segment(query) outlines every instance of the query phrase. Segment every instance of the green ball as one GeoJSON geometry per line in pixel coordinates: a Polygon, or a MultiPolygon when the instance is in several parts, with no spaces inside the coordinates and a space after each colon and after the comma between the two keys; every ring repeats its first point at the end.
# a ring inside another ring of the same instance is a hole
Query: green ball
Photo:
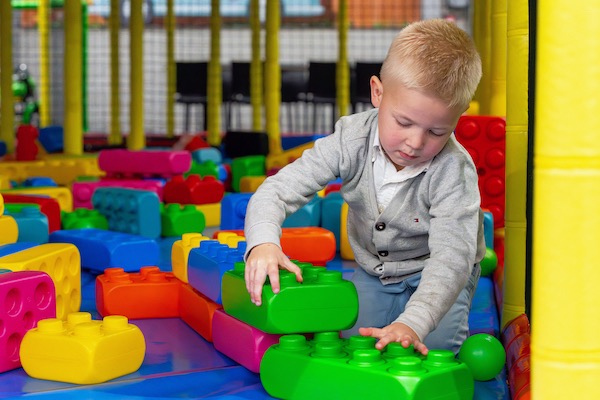
{"type": "Polygon", "coordinates": [[[487,381],[492,379],[498,375],[505,366],[506,358],[506,352],[501,342],[493,336],[485,333],[480,333],[468,337],[464,342],[457,357],[468,366],[472,373],[475,380],[480,381],[487,381]]]}
{"type": "Polygon", "coordinates": [[[498,259],[495,251],[491,248],[487,248],[484,257],[480,262],[481,272],[481,276],[488,276],[492,275],[496,268],[498,263],[498,259]]]}

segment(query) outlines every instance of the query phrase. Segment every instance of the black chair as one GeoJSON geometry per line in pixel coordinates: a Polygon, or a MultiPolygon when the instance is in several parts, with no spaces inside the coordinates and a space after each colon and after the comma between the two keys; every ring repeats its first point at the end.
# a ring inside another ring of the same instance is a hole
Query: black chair
{"type": "Polygon", "coordinates": [[[287,110],[290,132],[296,132],[303,129],[302,123],[301,112],[294,112],[296,107],[302,106],[306,98],[307,86],[307,72],[305,67],[291,66],[282,66],[281,75],[281,103],[286,106],[287,110]]]}
{"type": "Polygon", "coordinates": [[[366,104],[372,107],[371,100],[370,80],[372,76],[377,76],[379,77],[382,64],[381,62],[356,62],[354,70],[352,89],[351,91],[352,95],[352,105],[354,113],[358,111],[358,106],[366,104]]]}
{"type": "Polygon", "coordinates": [[[331,125],[327,130],[332,130],[335,124],[335,120],[337,115],[336,105],[337,101],[337,96],[336,71],[337,67],[335,62],[317,62],[311,61],[309,64],[308,83],[306,101],[312,104],[313,110],[312,131],[316,133],[317,121],[317,110],[326,108],[324,107],[316,107],[319,105],[331,105],[332,111],[331,125]]]}
{"type": "Polygon", "coordinates": [[[203,119],[202,128],[206,131],[207,109],[207,74],[208,62],[176,62],[176,86],[175,101],[185,105],[185,133],[190,132],[190,106],[197,104],[203,105],[203,119]]]}

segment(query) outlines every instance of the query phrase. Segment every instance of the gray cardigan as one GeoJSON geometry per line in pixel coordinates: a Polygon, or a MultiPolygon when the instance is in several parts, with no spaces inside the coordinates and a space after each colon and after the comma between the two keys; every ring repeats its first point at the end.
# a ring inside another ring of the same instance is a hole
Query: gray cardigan
{"type": "Polygon", "coordinates": [[[423,272],[420,285],[397,320],[410,326],[422,339],[435,328],[465,286],[475,264],[483,258],[485,247],[477,172],[470,156],[452,135],[445,147],[432,161],[429,168],[401,188],[383,212],[379,214],[373,178],[373,142],[377,125],[378,109],[368,111],[341,118],[336,125],[334,133],[318,140],[295,161],[267,179],[258,189],[249,202],[245,222],[245,234],[248,251],[259,244],[269,242],[280,245],[281,225],[286,217],[303,206],[331,181],[339,177],[343,182],[341,193],[348,206],[348,237],[357,262],[367,273],[379,277],[383,285],[397,283],[416,273],[423,272]]]}

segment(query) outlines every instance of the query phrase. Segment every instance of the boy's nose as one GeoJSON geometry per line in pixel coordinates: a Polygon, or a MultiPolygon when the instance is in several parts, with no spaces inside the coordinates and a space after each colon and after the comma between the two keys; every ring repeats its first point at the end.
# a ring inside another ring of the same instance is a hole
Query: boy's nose
{"type": "Polygon", "coordinates": [[[410,147],[414,149],[420,149],[424,146],[426,139],[426,133],[419,129],[415,129],[411,134],[408,139],[407,141],[410,147]]]}

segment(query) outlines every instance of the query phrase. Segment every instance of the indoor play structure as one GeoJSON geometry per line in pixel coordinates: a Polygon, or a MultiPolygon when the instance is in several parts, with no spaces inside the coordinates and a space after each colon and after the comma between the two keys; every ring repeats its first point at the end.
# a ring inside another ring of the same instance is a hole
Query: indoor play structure
{"type": "MultiPolygon", "coordinates": [[[[0,136],[7,152],[0,164],[0,290],[6,300],[0,340],[9,355],[0,362],[0,397],[93,398],[313,398],[316,385],[339,391],[345,374],[362,383],[345,395],[355,395],[372,379],[390,390],[402,390],[375,369],[388,362],[395,373],[419,375],[423,390],[404,394],[408,398],[427,398],[459,381],[463,392],[452,393],[452,398],[505,399],[598,398],[600,394],[594,378],[600,375],[596,283],[599,272],[591,262],[599,224],[593,212],[598,193],[598,145],[592,136],[597,123],[597,40],[596,6],[575,7],[563,0],[491,0],[472,2],[472,33],[482,56],[484,72],[473,106],[460,122],[456,133],[478,165],[483,207],[488,213],[488,246],[498,256],[498,266],[481,280],[470,323],[479,334],[457,359],[437,352],[428,361],[412,357],[397,361],[394,345],[383,354],[372,353],[372,343],[335,341],[335,332],[346,327],[353,311],[343,308],[323,331],[304,325],[315,321],[299,318],[300,327],[267,315],[253,315],[239,295],[244,204],[263,178],[297,157],[309,143],[280,135],[279,1],[267,1],[265,26],[259,22],[258,0],[249,1],[252,37],[251,98],[253,129],[265,132],[253,141],[227,145],[227,132],[221,132],[222,75],[220,59],[220,15],[211,13],[210,61],[207,66],[206,135],[178,138],[174,136],[175,77],[173,0],[166,15],[168,66],[167,137],[173,137],[171,150],[145,150],[143,79],[144,54],[142,0],[131,0],[129,94],[130,127],[124,146],[119,120],[120,91],[118,83],[110,83],[112,112],[107,142],[127,148],[107,149],[91,154],[84,152],[82,37],[85,8],[79,0],[64,0],[64,121],[58,134],[45,124],[47,94],[40,95],[40,131],[24,124],[15,128],[12,98],[1,97],[0,136]],[[289,363],[293,369],[309,371],[305,378],[278,383],[277,372],[289,363]],[[315,361],[305,355],[312,351],[330,357],[356,355],[342,363],[315,361]],[[448,363],[454,375],[438,374],[432,363],[448,363]],[[62,142],[58,153],[41,144],[53,132],[51,143],[62,142]],[[346,366],[376,366],[366,375],[346,366]],[[229,161],[223,145],[242,153],[229,161]],[[82,358],[93,366],[85,370],[77,364],[82,358]],[[79,349],[80,358],[70,358],[71,349],[79,349]],[[118,357],[131,351],[128,364],[118,357]],[[495,368],[499,358],[506,361],[499,371],[495,368]],[[316,378],[332,372],[325,383],[316,378]],[[498,341],[507,357],[499,357],[498,341]],[[267,40],[262,50],[261,30],[267,40]],[[311,338],[300,333],[315,332],[311,338]]],[[[339,308],[352,303],[352,294],[340,285],[354,268],[344,232],[344,206],[335,196],[335,181],[315,203],[287,223],[281,245],[314,281],[316,296],[325,296],[317,283],[331,285],[346,300],[339,308]]],[[[351,101],[347,47],[350,1],[337,1],[337,114],[348,114],[351,101]]],[[[0,93],[11,93],[13,67],[11,4],[0,2],[0,93]]],[[[110,18],[110,76],[119,76],[119,20],[110,18]]],[[[40,49],[49,49],[46,21],[51,1],[38,1],[40,49]]],[[[290,298],[302,303],[289,277],[281,276],[290,298]]],[[[212,0],[212,10],[219,10],[219,0],[212,0]]]]}

